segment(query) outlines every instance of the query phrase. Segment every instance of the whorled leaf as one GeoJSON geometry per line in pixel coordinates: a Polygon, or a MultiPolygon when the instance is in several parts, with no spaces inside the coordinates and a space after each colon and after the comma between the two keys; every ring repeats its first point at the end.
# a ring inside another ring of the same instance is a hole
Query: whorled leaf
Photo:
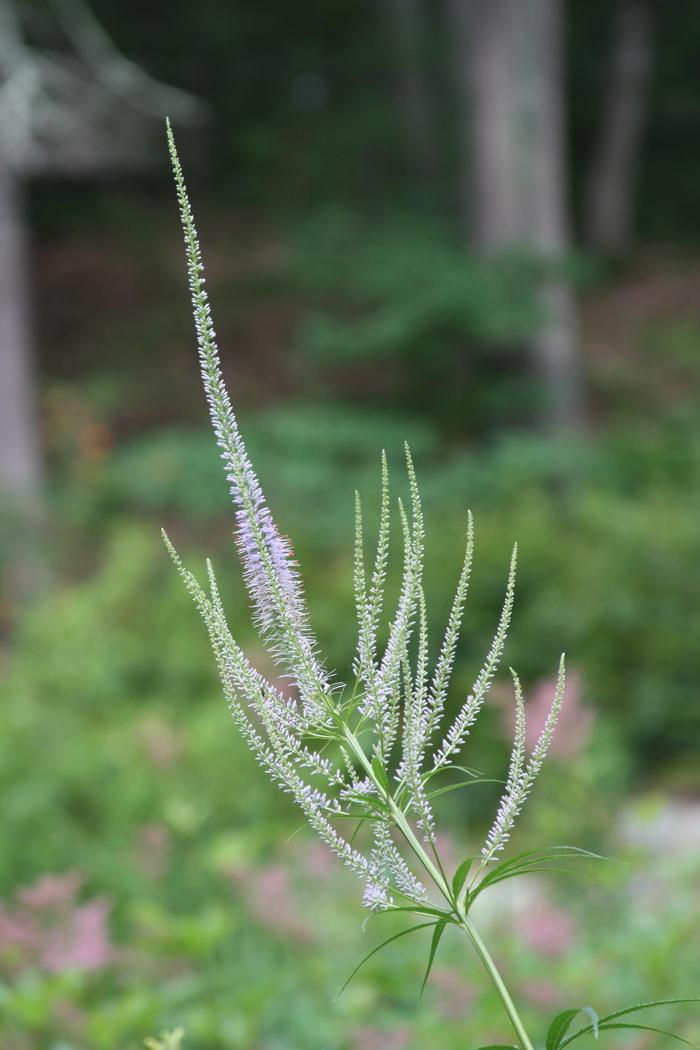
{"type": "MultiPolygon", "coordinates": [[[[568,1035],[558,1043],[558,1049],[569,1045],[576,1040],[596,1030],[601,1031],[610,1029],[635,1028],[645,1028],[635,1022],[620,1022],[619,1019],[650,1009],[665,1006],[681,1005],[693,1003],[700,1003],[700,997],[683,997],[681,998],[669,998],[649,1001],[633,1005],[598,1017],[595,1025],[592,1023],[583,1027],[571,1035],[568,1035]]],[[[665,1030],[653,1028],[649,1025],[649,1030],[657,1031],[683,1042],[688,1041],[665,1030]]]]}
{"type": "Polygon", "coordinates": [[[599,1019],[597,1013],[589,1006],[566,1009],[556,1015],[552,1021],[547,1032],[545,1043],[545,1050],[559,1050],[560,1046],[576,1016],[582,1012],[591,1017],[591,1029],[597,1039],[599,1027],[599,1019]]]}

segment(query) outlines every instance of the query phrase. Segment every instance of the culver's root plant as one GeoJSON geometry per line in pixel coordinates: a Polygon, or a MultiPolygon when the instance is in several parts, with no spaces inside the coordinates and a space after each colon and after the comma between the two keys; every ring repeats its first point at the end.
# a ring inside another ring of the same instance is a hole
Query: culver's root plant
{"type": "Polygon", "coordinates": [[[662,1031],[639,1020],[638,1013],[654,1007],[697,999],[656,1000],[598,1016],[589,1006],[559,1012],[539,1042],[529,1035],[499,970],[472,919],[472,905],[485,892],[502,881],[538,871],[559,870],[569,861],[595,855],[571,846],[548,847],[503,859],[503,851],[546,758],[564,697],[565,679],[563,655],[549,714],[532,752],[527,752],[524,698],[518,676],[512,671],[516,718],[511,758],[500,802],[481,850],[448,872],[438,851],[433,798],[480,777],[461,765],[463,748],[485,702],[504,652],[513,607],[517,550],[513,550],[501,614],[490,646],[471,690],[451,722],[445,721],[446,702],[470,579],[474,547],[473,521],[467,513],[464,557],[437,660],[430,662],[423,580],[425,532],[419,490],[409,449],[405,447],[410,496],[409,507],[397,502],[403,540],[403,570],[400,591],[384,645],[380,645],[390,534],[390,497],[386,457],[382,455],[382,500],[375,553],[366,565],[364,527],[360,497],[355,497],[354,587],[357,617],[357,647],[352,685],[343,685],[323,661],[310,624],[301,578],[289,541],[279,532],[249,458],[224,382],[204,279],[200,247],[170,124],[168,138],[184,235],[200,365],[208,407],[235,509],[237,545],[257,627],[280,672],[292,681],[291,695],[280,690],[251,665],[229,630],[211,562],[206,588],[185,568],[165,532],[166,546],[207,628],[229,710],[240,733],[270,780],[292,797],[317,835],[361,880],[364,906],[376,913],[399,912],[419,920],[383,943],[422,929],[432,929],[424,986],[445,929],[451,924],[462,931],[493,983],[521,1050],[557,1050],[584,1036],[625,1028],[662,1031]],[[582,1009],[587,1022],[572,1032],[573,1021],[582,1009]],[[455,770],[464,778],[455,785],[455,770]]]}

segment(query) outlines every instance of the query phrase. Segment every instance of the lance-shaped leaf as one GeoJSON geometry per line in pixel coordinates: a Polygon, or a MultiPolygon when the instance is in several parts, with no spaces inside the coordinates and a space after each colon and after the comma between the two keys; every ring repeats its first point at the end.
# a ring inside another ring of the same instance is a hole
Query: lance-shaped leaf
{"type": "Polygon", "coordinates": [[[388,945],[410,934],[423,929],[432,928],[438,924],[432,922],[421,923],[400,931],[386,939],[364,956],[360,962],[355,967],[350,974],[340,990],[339,995],[344,991],[359,971],[371,958],[388,945]]]}
{"type": "Polygon", "coordinates": [[[558,1050],[574,1019],[581,1011],[591,1017],[591,1029],[595,1037],[598,1038],[599,1022],[598,1015],[592,1007],[586,1006],[567,1009],[557,1014],[552,1021],[547,1032],[545,1046],[545,1050],[558,1050]]]}
{"type": "MultiPolygon", "coordinates": [[[[662,999],[640,1003],[600,1016],[597,1021],[598,1031],[611,1028],[638,1027],[643,1029],[644,1026],[635,1022],[620,1022],[621,1018],[625,1017],[651,1009],[660,1007],[696,1003],[700,1003],[700,997],[687,997],[685,998],[672,998],[662,999]]],[[[592,1022],[574,1033],[563,1038],[558,1045],[563,1048],[581,1037],[594,1031],[594,1026],[592,1022]]],[[[662,1032],[666,1035],[685,1041],[672,1033],[658,1029],[651,1030],[662,1032]]]]}

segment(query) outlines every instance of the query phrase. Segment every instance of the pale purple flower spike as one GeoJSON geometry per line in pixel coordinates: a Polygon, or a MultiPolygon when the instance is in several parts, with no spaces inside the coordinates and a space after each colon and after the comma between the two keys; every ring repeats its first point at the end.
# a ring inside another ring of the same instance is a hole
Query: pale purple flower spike
{"type": "MultiPolygon", "coordinates": [[[[297,687],[290,695],[276,687],[251,665],[229,630],[213,570],[208,564],[209,590],[205,591],[184,565],[164,533],[170,555],[207,626],[228,708],[241,735],[268,777],[295,800],[313,831],[365,883],[363,903],[370,910],[410,909],[421,915],[455,915],[461,906],[439,860],[432,799],[441,793],[434,777],[456,765],[465,741],[488,694],[503,653],[514,603],[515,551],[498,628],[476,681],[450,724],[445,725],[446,702],[471,571],[473,532],[469,514],[465,556],[436,665],[430,674],[428,619],[423,587],[425,523],[409,448],[405,448],[410,495],[410,517],[399,502],[404,547],[403,570],[397,606],[383,647],[380,636],[390,532],[388,472],[385,455],[382,459],[382,502],[374,568],[368,581],[365,573],[361,505],[357,494],[354,580],[358,630],[355,685],[346,691],[322,665],[310,623],[300,574],[290,542],[276,525],[246,450],[222,375],[196,231],[170,125],[168,136],[183,227],[201,373],[211,420],[225,466],[236,517],[236,540],[256,624],[271,655],[297,687]],[[426,889],[399,851],[394,834],[404,842],[452,911],[436,913],[426,889]],[[335,827],[342,817],[350,829],[359,823],[372,829],[369,845],[353,833],[348,839],[335,827]]],[[[522,694],[516,677],[517,731],[506,788],[470,885],[502,850],[549,749],[563,695],[563,660],[552,706],[529,759],[522,694]]]]}

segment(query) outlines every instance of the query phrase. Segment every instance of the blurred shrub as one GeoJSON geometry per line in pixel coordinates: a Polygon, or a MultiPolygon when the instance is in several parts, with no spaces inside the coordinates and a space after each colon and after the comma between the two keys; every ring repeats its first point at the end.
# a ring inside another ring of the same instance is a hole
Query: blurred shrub
{"type": "MultiPolygon", "coordinates": [[[[346,537],[352,542],[353,489],[361,488],[371,503],[376,494],[380,449],[401,451],[405,434],[410,434],[414,451],[430,469],[429,484],[443,492],[450,487],[440,481],[452,468],[433,424],[404,412],[384,412],[338,403],[309,404],[302,402],[261,412],[244,423],[247,441],[271,499],[287,531],[300,531],[302,545],[313,545],[309,555],[313,561],[314,549],[335,550],[346,537]]],[[[199,526],[222,520],[228,513],[229,501],[218,455],[207,430],[181,427],[165,429],[124,444],[87,474],[67,479],[60,489],[60,506],[90,530],[111,517],[116,510],[158,515],[178,515],[199,526]]]]}
{"type": "MultiPolygon", "coordinates": [[[[5,835],[17,848],[0,851],[0,918],[17,915],[14,886],[36,887],[39,875],[81,872],[84,888],[73,909],[76,918],[97,898],[109,907],[110,959],[98,968],[52,972],[0,956],[0,1035],[9,1046],[127,1049],[151,1031],[183,1024],[191,1050],[327,1044],[362,1050],[393,1032],[402,1032],[403,1046],[450,1050],[480,1030],[501,1037],[489,994],[471,986],[450,945],[421,1010],[414,1006],[424,946],[417,941],[373,964],[334,1006],[333,997],[366,945],[346,904],[350,890],[342,873],[291,833],[297,825],[282,796],[270,790],[229,727],[201,630],[160,545],[156,524],[116,520],[90,576],[56,586],[26,611],[0,683],[0,785],[5,835]],[[260,906],[261,896],[275,908],[272,924],[260,906]]],[[[345,673],[350,657],[350,515],[338,515],[322,546],[316,540],[321,502],[369,481],[376,444],[387,444],[398,462],[398,434],[415,433],[418,468],[425,478],[434,652],[462,548],[466,495],[476,513],[478,553],[454,700],[469,686],[501,602],[509,545],[518,538],[522,561],[515,622],[507,656],[532,687],[564,647],[581,678],[581,701],[599,712],[588,746],[573,760],[562,758],[528,812],[525,829],[537,828],[538,841],[575,841],[598,848],[630,765],[694,754],[699,727],[694,685],[699,675],[692,567],[698,558],[696,483],[700,444],[687,440],[680,456],[670,434],[648,447],[628,434],[587,449],[515,437],[477,455],[446,455],[436,436],[411,424],[333,411],[258,421],[256,439],[267,452],[273,507],[298,544],[318,632],[345,673]],[[304,460],[319,471],[304,482],[304,460]]],[[[541,964],[514,954],[509,910],[483,919],[503,926],[496,938],[532,1015],[599,984],[601,957],[615,991],[630,998],[653,977],[665,987],[697,971],[686,930],[696,911],[679,891],[661,926],[651,919],[655,908],[626,913],[627,891],[613,886],[602,906],[567,891],[567,916],[549,916],[551,929],[577,931],[551,978],[556,939],[543,943],[541,964]],[[616,921],[590,922],[592,907],[607,908],[616,921]]],[[[231,519],[213,516],[209,547],[228,569],[224,594],[230,618],[257,659],[229,533],[231,519]]],[[[159,470],[151,471],[152,484],[132,491],[133,510],[192,520],[184,487],[158,489],[159,470]]],[[[491,707],[491,741],[473,759],[495,773],[506,758],[501,728],[511,702],[509,690],[496,688],[491,707]]],[[[455,828],[480,826],[489,801],[482,795],[452,813],[455,828]]],[[[130,477],[149,449],[131,450],[130,477]]],[[[224,488],[214,453],[211,489],[224,488]]]]}
{"type": "MultiPolygon", "coordinates": [[[[388,448],[395,494],[402,494],[401,441],[409,434],[423,485],[428,522],[433,524],[428,551],[434,649],[438,646],[463,539],[466,504],[475,512],[480,557],[468,609],[459,680],[466,690],[499,609],[510,546],[517,539],[521,550],[516,616],[509,657],[527,681],[537,680],[564,648],[582,672],[585,695],[627,742],[627,753],[638,766],[691,755],[700,736],[700,714],[695,697],[700,668],[692,567],[700,554],[696,525],[700,474],[700,437],[689,423],[673,419],[655,432],[626,429],[597,442],[575,443],[515,434],[476,452],[450,451],[428,422],[405,413],[395,415],[333,403],[315,409],[303,404],[262,413],[245,427],[251,449],[280,524],[292,537],[308,583],[312,608],[325,648],[342,673],[348,673],[355,639],[346,632],[351,619],[352,490],[362,491],[367,522],[373,521],[378,493],[378,448],[388,448]]],[[[210,532],[209,549],[221,551],[243,611],[225,489],[216,452],[203,432],[175,430],[128,445],[103,464],[96,489],[82,488],[83,498],[104,517],[115,506],[153,515],[158,523],[180,517],[210,532]]],[[[208,673],[189,654],[196,629],[185,617],[177,660],[181,696],[196,688],[195,676],[208,673]]],[[[135,637],[127,617],[123,634],[109,640],[115,682],[135,647],[144,659],[147,632],[135,637]]],[[[126,586],[130,575],[146,577],[136,554],[111,585],[108,566],[92,597],[108,586],[126,586]]],[[[89,683],[96,658],[94,646],[76,676],[89,683]]],[[[174,581],[164,581],[160,616],[165,618],[174,581]]],[[[57,622],[70,623],[71,610],[57,622]]]]}
{"type": "MultiPolygon", "coordinates": [[[[27,611],[15,637],[13,654],[0,685],[3,712],[0,739],[0,776],[7,833],[24,844],[21,850],[1,852],[0,885],[12,884],[36,870],[50,870],[68,853],[81,865],[86,862],[113,888],[129,885],[135,872],[131,857],[125,854],[118,859],[102,845],[105,830],[133,830],[141,822],[164,819],[175,833],[188,837],[197,833],[226,798],[234,783],[212,778],[195,790],[198,764],[203,753],[212,772],[220,761],[229,766],[230,752],[214,743],[226,721],[209,664],[206,639],[192,628],[189,605],[169,569],[156,528],[124,524],[106,544],[102,566],[87,580],[58,588],[27,611]]],[[[245,759],[235,764],[241,784],[245,782],[249,765],[245,759]]],[[[235,619],[241,619],[235,593],[227,602],[235,619]]],[[[250,787],[249,803],[256,805],[254,786],[250,787]]]]}
{"type": "Polygon", "coordinates": [[[534,292],[541,272],[531,259],[514,255],[487,262],[472,256],[437,223],[399,213],[380,219],[340,210],[323,212],[297,232],[293,269],[303,290],[317,298],[318,306],[300,327],[299,346],[327,370],[344,366],[342,387],[359,393],[365,400],[409,407],[438,417],[442,426],[463,431],[491,430],[503,418],[528,415],[536,397],[519,349],[536,326],[539,316],[534,292]]]}
{"type": "MultiPolygon", "coordinates": [[[[483,984],[472,984],[460,943],[448,940],[422,1005],[416,1002],[426,944],[412,939],[372,961],[337,1002],[334,997],[356,961],[391,929],[360,929],[349,880],[332,858],[296,830],[298,821],[242,750],[212,678],[206,643],[152,525],[120,523],[91,578],[58,587],[27,613],[0,687],[0,775],[4,834],[14,848],[0,851],[0,927],[29,907],[46,907],[47,889],[66,887],[75,895],[82,877],[81,897],[68,901],[74,922],[99,898],[109,929],[109,952],[69,968],[25,963],[0,946],[0,1040],[23,1050],[133,1050],[148,1032],[183,1025],[189,1050],[332,1045],[348,1050],[368,1050],[391,1036],[406,1050],[456,1050],[484,1031],[504,1037],[496,1004],[483,984]]],[[[489,926],[532,1021],[576,995],[588,1002],[604,965],[610,997],[634,997],[654,977],[663,989],[697,981],[697,953],[687,931],[697,921],[690,858],[685,870],[627,888],[625,869],[611,866],[606,893],[568,886],[560,902],[531,885],[527,905],[540,907],[537,930],[524,929],[536,941],[527,959],[515,950],[514,925],[525,920],[510,896],[479,920],[489,926]],[[668,908],[640,907],[635,897],[669,900],[668,908]]],[[[579,613],[571,598],[588,568],[583,562],[561,581],[556,578],[567,555],[576,562],[600,530],[603,507],[586,498],[558,511],[535,487],[510,515],[486,498],[478,514],[480,556],[461,674],[466,688],[472,671],[471,628],[484,634],[500,598],[504,554],[515,532],[524,544],[520,607],[509,655],[533,676],[546,666],[579,613]],[[571,544],[568,552],[553,538],[564,533],[571,544]]],[[[610,816],[612,771],[620,771],[619,741],[597,728],[585,754],[554,767],[528,810],[525,828],[536,826],[538,841],[577,841],[598,846],[610,816]]],[[[453,575],[463,523],[456,513],[438,521],[433,503],[431,558],[439,570],[430,605],[438,613],[448,605],[443,580],[453,575]]],[[[308,564],[309,591],[317,617],[331,576],[326,559],[308,564]]],[[[451,849],[461,856],[484,807],[482,796],[474,813],[452,812],[461,839],[451,849]]],[[[238,587],[225,587],[225,599],[236,627],[248,620],[238,587]]],[[[593,591],[604,612],[607,590],[592,580],[580,599],[589,618],[593,591]]],[[[506,758],[504,741],[496,754],[471,755],[488,770],[506,758]]],[[[332,632],[341,630],[342,600],[329,605],[332,632]]],[[[587,566],[605,575],[610,565],[604,558],[587,566]]],[[[494,697],[497,719],[504,717],[502,695],[494,697]]],[[[638,542],[647,545],[651,529],[641,528],[638,542]]],[[[621,672],[608,669],[608,688],[621,672]]],[[[348,653],[354,640],[341,636],[348,653]]]]}

